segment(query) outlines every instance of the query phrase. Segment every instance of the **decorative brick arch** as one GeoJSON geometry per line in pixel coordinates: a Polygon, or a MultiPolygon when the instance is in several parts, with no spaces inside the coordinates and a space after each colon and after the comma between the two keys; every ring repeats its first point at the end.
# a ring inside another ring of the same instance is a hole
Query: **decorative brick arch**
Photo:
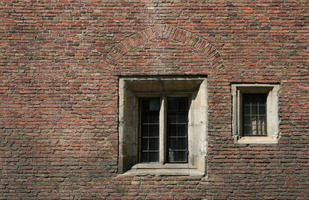
{"type": "Polygon", "coordinates": [[[117,65],[117,61],[124,55],[131,50],[146,43],[151,40],[157,38],[164,38],[170,40],[174,40],[193,47],[194,49],[208,58],[212,64],[213,68],[221,68],[223,62],[222,61],[220,54],[214,46],[210,44],[207,40],[197,35],[185,30],[175,27],[168,25],[155,25],[157,26],[150,27],[140,32],[134,34],[126,38],[112,48],[112,50],[107,54],[106,59],[107,63],[114,65],[117,65]]]}

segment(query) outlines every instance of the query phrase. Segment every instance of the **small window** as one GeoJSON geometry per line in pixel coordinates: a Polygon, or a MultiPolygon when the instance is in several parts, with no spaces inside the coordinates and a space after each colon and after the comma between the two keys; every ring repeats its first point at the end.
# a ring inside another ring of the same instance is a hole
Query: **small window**
{"type": "Polygon", "coordinates": [[[156,78],[120,78],[119,83],[119,168],[119,173],[126,175],[180,175],[201,176],[205,174],[206,166],[205,167],[207,126],[207,84],[206,79],[201,77],[171,78],[160,77],[156,78]]]}
{"type": "Polygon", "coordinates": [[[263,84],[232,84],[233,106],[233,135],[237,143],[249,143],[255,144],[262,143],[260,144],[276,143],[278,142],[279,132],[278,102],[278,97],[279,85],[263,84]]]}
{"type": "Polygon", "coordinates": [[[243,94],[243,136],[267,136],[266,124],[266,94],[243,94]]]}

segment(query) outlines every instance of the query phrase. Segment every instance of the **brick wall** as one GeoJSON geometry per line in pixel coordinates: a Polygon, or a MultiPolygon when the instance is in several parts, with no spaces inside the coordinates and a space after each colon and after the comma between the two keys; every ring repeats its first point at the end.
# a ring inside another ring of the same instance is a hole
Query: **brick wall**
{"type": "Polygon", "coordinates": [[[253,1],[239,0],[231,1],[213,0],[57,0],[49,1],[9,0],[0,2],[0,134],[0,199],[209,199],[309,199],[309,83],[308,50],[309,4],[308,0],[257,0],[253,1]],[[166,176],[149,176],[125,177],[117,175],[118,137],[118,76],[123,75],[187,75],[208,75],[209,111],[207,173],[206,177],[166,176]],[[231,83],[280,83],[279,104],[280,128],[280,139],[278,145],[238,145],[233,143],[232,130],[231,83]]]}

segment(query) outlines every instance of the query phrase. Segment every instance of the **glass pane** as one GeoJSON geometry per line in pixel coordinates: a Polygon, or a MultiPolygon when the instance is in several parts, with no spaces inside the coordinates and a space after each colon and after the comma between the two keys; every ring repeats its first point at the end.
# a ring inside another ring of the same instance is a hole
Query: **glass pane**
{"type": "Polygon", "coordinates": [[[257,121],[255,116],[253,114],[251,117],[251,121],[252,135],[257,135],[257,130],[258,132],[257,127],[257,121]]]}
{"type": "Polygon", "coordinates": [[[188,98],[167,98],[167,158],[168,162],[187,162],[188,142],[188,127],[187,129],[188,123],[188,98]]]}
{"type": "Polygon", "coordinates": [[[244,130],[244,133],[246,133],[245,137],[247,135],[251,135],[252,131],[251,133],[251,125],[249,124],[244,124],[243,130],[244,128],[243,132],[244,130]]]}
{"type": "Polygon", "coordinates": [[[152,138],[150,139],[149,140],[149,150],[158,150],[159,148],[159,139],[157,138],[152,138]]]}
{"type": "Polygon", "coordinates": [[[187,124],[185,123],[181,124],[169,124],[167,132],[170,134],[170,137],[177,136],[187,136],[187,124]]]}
{"type": "Polygon", "coordinates": [[[144,134],[143,133],[143,137],[147,136],[152,137],[157,137],[158,135],[159,130],[159,126],[156,124],[149,124],[145,125],[146,124],[142,125],[141,129],[144,134]]]}
{"type": "Polygon", "coordinates": [[[187,112],[179,111],[180,112],[174,111],[170,111],[168,117],[168,121],[172,123],[186,123],[188,118],[187,116],[187,112]]]}
{"type": "Polygon", "coordinates": [[[265,94],[244,94],[243,97],[243,135],[246,136],[263,136],[267,135],[266,130],[266,101],[267,95],[265,94]]]}
{"type": "Polygon", "coordinates": [[[187,157],[186,152],[182,152],[180,151],[178,152],[174,152],[174,159],[176,162],[187,161],[187,157]]]}
{"type": "Polygon", "coordinates": [[[177,116],[174,114],[170,113],[167,117],[167,121],[170,123],[176,123],[177,121],[177,116]]]}
{"type": "Polygon", "coordinates": [[[187,147],[187,138],[178,138],[177,141],[176,145],[176,149],[186,149],[187,147]]]}
{"type": "Polygon", "coordinates": [[[142,151],[145,150],[147,150],[149,145],[149,141],[148,138],[142,138],[141,141],[141,147],[142,151]]]}
{"type": "Polygon", "coordinates": [[[159,153],[157,152],[150,152],[149,154],[149,158],[148,162],[158,162],[159,158],[159,153]]]}
{"type": "Polygon", "coordinates": [[[265,116],[260,116],[259,123],[260,121],[260,127],[259,127],[261,131],[260,130],[261,135],[266,135],[266,130],[265,129],[266,125],[265,120],[265,116]]]}
{"type": "Polygon", "coordinates": [[[259,110],[260,115],[261,114],[265,114],[266,113],[266,109],[265,105],[260,105],[259,110]]]}
{"type": "Polygon", "coordinates": [[[175,139],[171,139],[170,137],[168,147],[169,152],[170,151],[172,151],[177,148],[177,140],[175,139]]]}
{"type": "Polygon", "coordinates": [[[187,112],[188,102],[186,101],[180,101],[178,105],[178,110],[180,111],[187,112]]]}
{"type": "Polygon", "coordinates": [[[257,105],[259,104],[253,104],[251,105],[252,111],[253,116],[254,115],[257,114],[258,110],[258,109],[257,105]]]}
{"type": "Polygon", "coordinates": [[[141,162],[157,162],[159,159],[159,120],[160,102],[160,98],[144,98],[140,99],[140,124],[141,122],[140,131],[140,151],[141,157],[140,155],[141,162]]]}
{"type": "Polygon", "coordinates": [[[143,153],[142,151],[141,156],[141,160],[144,161],[148,161],[149,160],[148,157],[148,151],[147,153],[143,153]]]}
{"type": "Polygon", "coordinates": [[[158,123],[159,121],[159,115],[157,115],[157,112],[150,112],[148,116],[148,122],[151,123],[158,123]]]}

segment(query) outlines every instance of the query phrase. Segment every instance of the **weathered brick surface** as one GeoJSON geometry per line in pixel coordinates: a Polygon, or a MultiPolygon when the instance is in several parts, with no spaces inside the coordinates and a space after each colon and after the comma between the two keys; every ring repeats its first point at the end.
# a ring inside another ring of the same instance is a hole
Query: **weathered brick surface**
{"type": "Polygon", "coordinates": [[[0,170],[0,199],[294,199],[309,199],[309,69],[308,64],[309,0],[237,0],[233,1],[215,0],[61,0],[54,1],[3,0],[0,4],[0,170]],[[123,177],[117,175],[118,137],[117,127],[118,117],[118,76],[123,75],[185,75],[208,75],[209,111],[209,126],[207,168],[207,176],[201,178],[187,177],[123,177]],[[231,83],[280,83],[279,103],[280,127],[280,139],[278,145],[237,145],[233,143],[231,129],[231,83]]]}

